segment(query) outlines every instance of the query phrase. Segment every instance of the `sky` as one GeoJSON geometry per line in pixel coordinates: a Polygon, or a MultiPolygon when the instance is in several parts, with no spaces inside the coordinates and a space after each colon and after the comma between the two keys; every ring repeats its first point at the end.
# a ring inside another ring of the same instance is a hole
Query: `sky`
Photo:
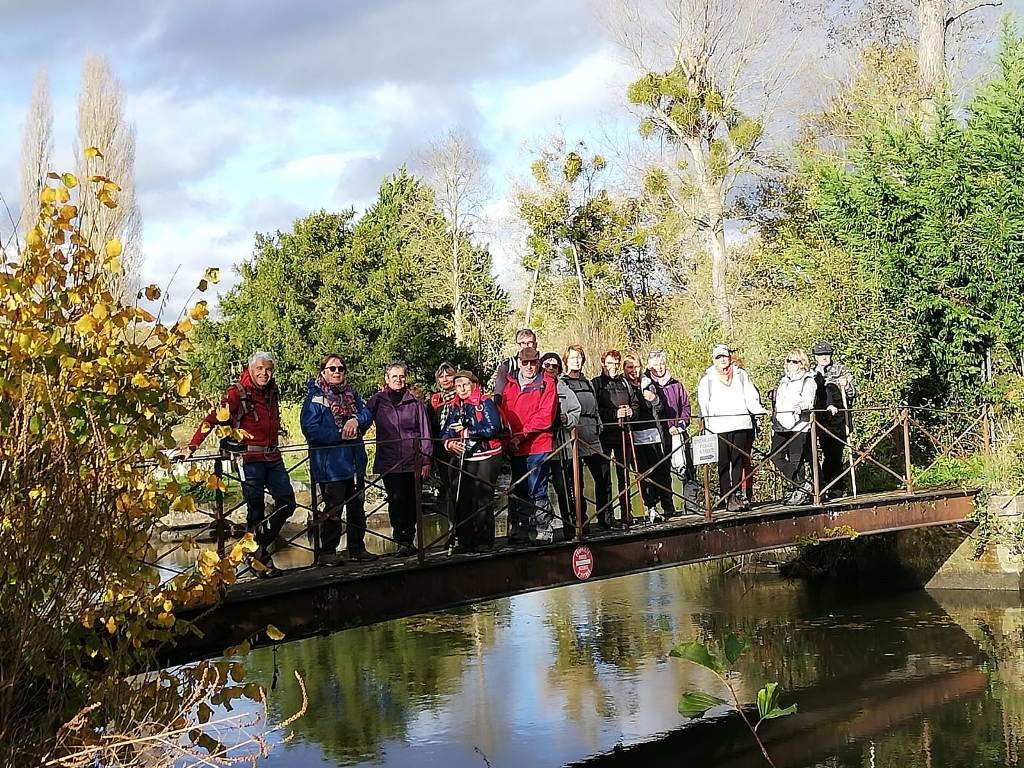
{"type": "MultiPolygon", "coordinates": [[[[597,145],[603,137],[635,129],[635,120],[624,107],[623,92],[631,73],[594,11],[600,0],[265,0],[109,0],[102,2],[0,0],[0,194],[17,206],[20,139],[37,69],[47,69],[55,118],[55,167],[72,170],[76,96],[82,59],[88,51],[105,55],[126,90],[129,117],[137,129],[136,179],[143,220],[144,265],[140,283],[170,286],[172,304],[183,301],[207,266],[222,267],[223,290],[236,278],[230,267],[251,256],[254,233],[288,229],[295,219],[318,209],[362,211],[374,197],[381,180],[405,163],[413,164],[427,142],[458,126],[472,135],[487,159],[494,196],[486,211],[496,232],[507,215],[506,193],[510,176],[525,174],[528,148],[556,132],[597,145]]],[[[518,274],[507,243],[494,243],[498,277],[513,290],[518,274]]]]}

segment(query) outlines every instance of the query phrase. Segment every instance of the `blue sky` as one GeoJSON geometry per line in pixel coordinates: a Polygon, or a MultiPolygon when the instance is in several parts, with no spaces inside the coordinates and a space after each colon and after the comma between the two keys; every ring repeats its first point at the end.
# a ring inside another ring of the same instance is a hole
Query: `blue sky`
{"type": "MultiPolygon", "coordinates": [[[[222,266],[223,288],[235,277],[229,267],[250,255],[254,232],[287,228],[295,218],[317,209],[365,208],[383,177],[415,158],[426,143],[454,126],[468,130],[486,154],[495,197],[488,211],[497,230],[503,220],[508,177],[526,171],[526,146],[559,131],[572,141],[633,132],[635,124],[622,103],[629,70],[593,13],[597,0],[517,0],[513,2],[457,0],[172,0],[110,0],[102,4],[52,0],[44,5],[26,0],[0,0],[0,147],[0,192],[16,203],[20,138],[36,69],[47,68],[55,116],[55,166],[72,169],[75,103],[82,57],[88,51],[104,54],[126,88],[129,116],[137,126],[137,182],[144,223],[144,283],[166,284],[180,267],[171,299],[181,302],[207,265],[222,266]]],[[[499,276],[510,286],[517,275],[506,249],[497,244],[499,276]]]]}
{"type": "Polygon", "coordinates": [[[0,26],[7,41],[0,48],[0,147],[0,188],[8,200],[17,200],[18,149],[35,72],[42,65],[48,72],[55,116],[56,166],[71,169],[76,97],[82,56],[88,51],[104,54],[126,88],[129,116],[137,126],[137,181],[144,222],[145,281],[165,285],[179,266],[176,294],[180,300],[207,265],[229,266],[250,255],[254,232],[287,228],[293,219],[316,209],[365,208],[383,177],[415,158],[426,142],[459,125],[471,132],[486,154],[496,197],[491,213],[500,216],[500,199],[508,174],[524,168],[524,146],[563,126],[567,132],[585,131],[619,104],[624,69],[583,0],[520,0],[515,3],[484,3],[456,0],[373,2],[326,0],[248,2],[241,0],[112,1],[101,5],[56,1],[43,8],[21,0],[0,0],[0,26]]]}

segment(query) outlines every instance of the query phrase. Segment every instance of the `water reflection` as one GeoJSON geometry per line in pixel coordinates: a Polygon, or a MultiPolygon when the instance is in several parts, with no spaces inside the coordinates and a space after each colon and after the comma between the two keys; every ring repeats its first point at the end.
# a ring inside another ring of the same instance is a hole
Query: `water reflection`
{"type": "Polygon", "coordinates": [[[276,663],[280,681],[272,700],[281,713],[295,711],[299,694],[290,672],[299,669],[308,683],[311,710],[295,724],[296,740],[273,753],[270,766],[379,764],[406,766],[556,765],[583,760],[592,765],[679,764],[680,754],[701,758],[700,765],[762,765],[743,731],[724,738],[729,726],[685,727],[674,706],[685,687],[713,688],[716,682],[701,670],[666,657],[674,642],[695,637],[713,643],[729,632],[743,632],[756,644],[740,664],[735,683],[748,701],[763,680],[778,680],[801,706],[801,716],[778,721],[769,733],[778,766],[861,766],[1016,765],[1024,716],[1024,612],[1018,600],[1003,604],[962,596],[932,597],[922,592],[883,597],[816,589],[771,577],[747,577],[710,563],[524,595],[468,608],[361,628],[254,652],[249,664],[254,677],[270,685],[276,663]],[[612,754],[616,744],[636,745],[612,754]]]}

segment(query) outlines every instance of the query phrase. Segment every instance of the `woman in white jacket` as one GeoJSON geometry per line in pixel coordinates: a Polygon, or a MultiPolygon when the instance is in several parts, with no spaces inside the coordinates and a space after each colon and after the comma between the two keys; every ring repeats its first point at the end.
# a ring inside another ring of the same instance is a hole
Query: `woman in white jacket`
{"type": "Polygon", "coordinates": [[[719,439],[718,471],[721,501],[729,512],[749,508],[749,500],[742,489],[744,459],[750,456],[754,440],[755,424],[754,417],[768,414],[760,400],[760,395],[746,371],[733,362],[731,350],[726,345],[717,345],[712,349],[713,365],[707,369],[698,386],[698,401],[706,430],[717,435],[719,439]]]}
{"type": "Polygon", "coordinates": [[[773,394],[773,436],[771,450],[773,461],[780,471],[792,485],[792,491],[783,503],[790,505],[806,504],[809,499],[809,486],[806,481],[805,464],[810,462],[810,417],[815,405],[817,382],[814,374],[809,371],[809,361],[807,353],[801,349],[793,349],[788,354],[785,361],[783,374],[773,394]]]}

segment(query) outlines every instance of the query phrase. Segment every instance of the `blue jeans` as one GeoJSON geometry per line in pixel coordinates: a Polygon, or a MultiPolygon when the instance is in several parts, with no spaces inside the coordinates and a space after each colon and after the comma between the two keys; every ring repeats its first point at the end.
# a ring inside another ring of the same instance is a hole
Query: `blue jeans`
{"type": "Polygon", "coordinates": [[[511,469],[514,482],[510,489],[508,513],[509,521],[509,532],[508,537],[510,542],[522,542],[526,541],[551,542],[553,537],[553,516],[548,497],[548,483],[550,475],[550,463],[545,452],[522,457],[517,456],[511,457],[511,469]]]}
{"type": "Polygon", "coordinates": [[[243,464],[243,494],[247,507],[247,530],[254,532],[256,541],[262,548],[267,548],[275,541],[285,522],[295,511],[296,501],[289,477],[282,458],[267,462],[252,461],[243,464]],[[269,492],[274,501],[274,508],[268,518],[265,507],[264,488],[269,492]]]}

